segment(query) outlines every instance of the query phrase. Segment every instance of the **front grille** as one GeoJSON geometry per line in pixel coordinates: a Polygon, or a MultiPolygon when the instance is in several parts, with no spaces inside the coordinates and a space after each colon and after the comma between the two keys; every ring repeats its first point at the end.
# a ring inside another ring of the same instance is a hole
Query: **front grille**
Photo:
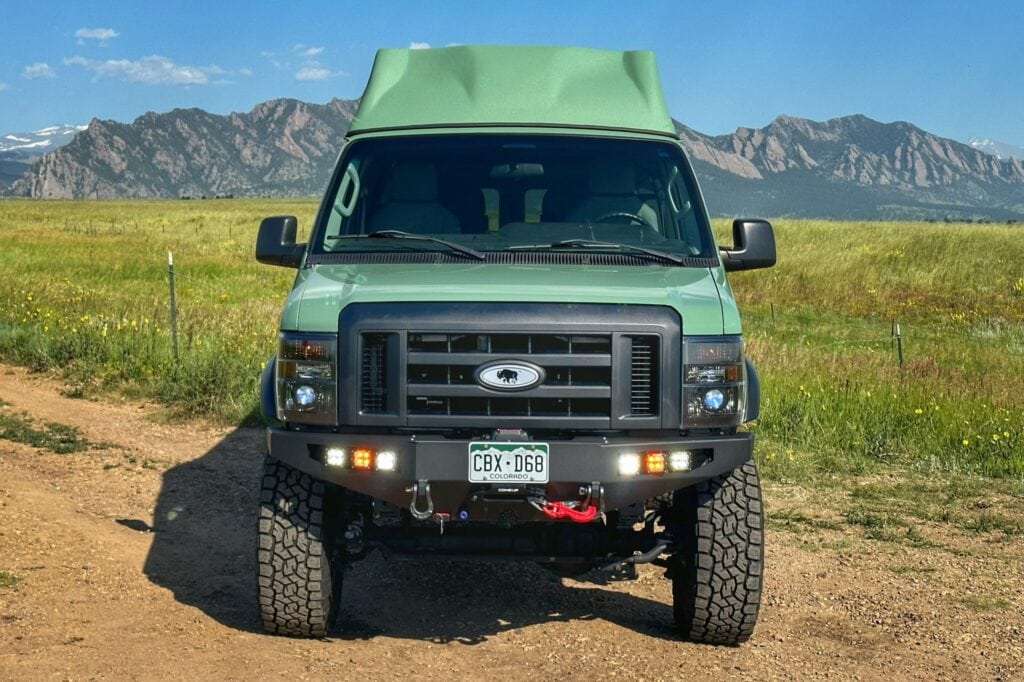
{"type": "Polygon", "coordinates": [[[434,429],[486,429],[509,428],[579,431],[668,429],[679,428],[680,355],[666,350],[681,347],[681,324],[678,314],[669,307],[613,304],[468,302],[350,303],[339,316],[339,424],[346,427],[434,429]],[[488,383],[482,376],[506,363],[523,365],[541,376],[537,383],[515,386],[488,383]]]}
{"type": "Polygon", "coordinates": [[[365,414],[381,414],[386,413],[388,408],[387,391],[388,370],[387,365],[387,348],[388,334],[363,334],[360,375],[360,411],[365,414]]]}
{"type": "Polygon", "coordinates": [[[606,418],[610,415],[612,378],[612,335],[448,333],[410,333],[408,337],[407,390],[407,408],[409,415],[488,417],[591,417],[606,418]],[[503,360],[528,362],[542,368],[545,374],[543,382],[521,393],[498,395],[478,384],[475,377],[477,368],[490,362],[503,360]]]}
{"type": "Polygon", "coordinates": [[[630,414],[636,416],[653,416],[656,412],[658,368],[658,352],[657,337],[649,336],[631,337],[630,408],[630,414]]]}

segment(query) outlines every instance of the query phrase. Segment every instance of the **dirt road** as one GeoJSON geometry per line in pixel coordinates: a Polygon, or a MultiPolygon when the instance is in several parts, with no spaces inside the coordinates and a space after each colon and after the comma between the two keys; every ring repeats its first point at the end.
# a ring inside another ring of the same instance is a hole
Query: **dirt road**
{"type": "MultiPolygon", "coordinates": [[[[0,571],[21,578],[15,587],[0,587],[0,679],[209,679],[316,678],[546,679],[813,678],[860,679],[1021,679],[1024,675],[1024,551],[1018,542],[994,544],[966,535],[946,539],[942,549],[866,540],[857,528],[803,526],[796,530],[768,524],[766,589],[759,624],[752,641],[736,649],[680,643],[671,628],[670,588],[657,569],[646,568],[637,582],[604,585],[559,578],[530,565],[386,562],[375,556],[346,574],[341,628],[326,642],[269,637],[260,633],[253,592],[255,494],[263,456],[261,431],[157,423],[146,406],[89,402],[62,397],[55,384],[0,365],[0,396],[7,412],[75,426],[100,447],[66,455],[0,440],[0,571]]],[[[768,512],[807,506],[809,491],[774,485],[767,488],[768,512]]]]}

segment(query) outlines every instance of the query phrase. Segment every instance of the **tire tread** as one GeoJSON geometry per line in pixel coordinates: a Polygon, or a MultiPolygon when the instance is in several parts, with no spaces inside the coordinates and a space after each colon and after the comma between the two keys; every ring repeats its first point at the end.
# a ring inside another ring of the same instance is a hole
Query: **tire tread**
{"type": "Polygon", "coordinates": [[[750,638],[756,623],[760,603],[763,569],[763,523],[761,493],[756,465],[750,461],[732,471],[677,493],[675,503],[679,530],[682,535],[683,555],[673,577],[674,612],[677,625],[689,641],[736,646],[750,638]]]}
{"type": "Polygon", "coordinates": [[[324,509],[328,492],[327,484],[288,466],[268,456],[265,461],[261,484],[257,539],[257,586],[259,607],[264,630],[275,634],[304,637],[326,637],[336,600],[336,592],[341,590],[340,573],[331,574],[330,540],[324,521],[324,509]]]}

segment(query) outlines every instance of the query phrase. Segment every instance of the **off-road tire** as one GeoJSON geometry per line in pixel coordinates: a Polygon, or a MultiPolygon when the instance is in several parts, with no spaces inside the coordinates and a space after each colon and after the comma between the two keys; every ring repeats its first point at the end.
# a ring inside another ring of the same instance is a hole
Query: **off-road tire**
{"type": "Polygon", "coordinates": [[[761,492],[756,465],[751,461],[728,473],[676,492],[672,510],[673,530],[682,545],[671,571],[675,622],[683,637],[694,642],[736,646],[750,638],[756,623],[762,586],[763,558],[763,518],[761,492]]]}
{"type": "Polygon", "coordinates": [[[261,486],[258,523],[257,566],[258,597],[263,627],[268,633],[304,637],[325,637],[337,612],[342,585],[341,561],[333,556],[334,540],[333,519],[337,517],[332,508],[341,490],[267,456],[265,461],[261,486]]]}

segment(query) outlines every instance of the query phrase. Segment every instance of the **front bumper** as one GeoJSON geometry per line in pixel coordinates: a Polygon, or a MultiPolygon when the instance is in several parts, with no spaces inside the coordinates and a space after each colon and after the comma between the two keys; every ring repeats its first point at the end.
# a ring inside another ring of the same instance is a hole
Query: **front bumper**
{"type": "MultiPolygon", "coordinates": [[[[487,495],[487,489],[498,485],[468,482],[468,440],[448,439],[435,435],[370,435],[295,431],[270,426],[267,437],[270,456],[314,477],[407,509],[413,500],[409,489],[418,481],[429,481],[435,510],[455,511],[474,496],[487,495]],[[398,466],[395,472],[359,471],[329,467],[322,462],[322,452],[329,447],[354,448],[361,447],[395,451],[398,456],[398,466]]],[[[547,500],[577,499],[580,486],[600,483],[604,490],[603,507],[608,511],[626,507],[725,473],[747,462],[752,456],[753,434],[739,433],[734,435],[713,437],[649,439],[621,437],[580,437],[570,440],[550,440],[549,483],[543,484],[547,500]],[[690,471],[648,475],[623,476],[617,471],[618,454],[651,450],[684,450],[700,453],[700,465],[690,471]]]]}

